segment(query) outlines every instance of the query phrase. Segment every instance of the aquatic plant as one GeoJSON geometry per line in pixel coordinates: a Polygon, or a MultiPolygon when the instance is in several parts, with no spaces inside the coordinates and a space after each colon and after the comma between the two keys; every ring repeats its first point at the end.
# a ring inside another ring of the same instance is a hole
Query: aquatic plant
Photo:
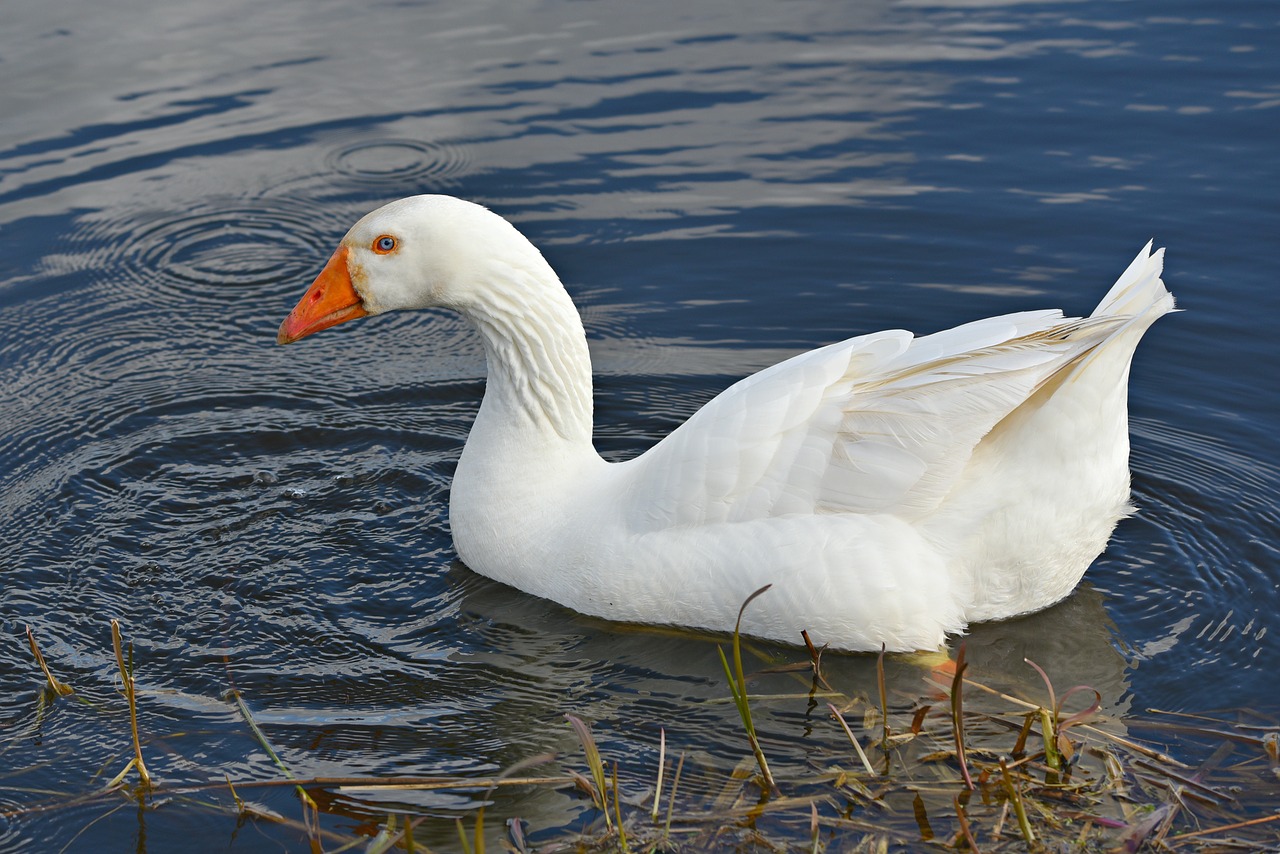
{"type": "MultiPolygon", "coordinates": [[[[719,652],[750,751],[730,774],[698,764],[699,786],[681,786],[689,776],[686,744],[669,778],[668,730],[659,729],[656,768],[609,759],[591,724],[571,711],[564,715],[582,750],[581,755],[534,755],[495,775],[295,777],[234,686],[225,695],[278,773],[247,780],[210,767],[199,778],[173,767],[157,779],[141,760],[148,741],[136,658],[113,621],[112,643],[129,717],[129,763],[110,783],[20,806],[0,807],[3,819],[53,812],[109,814],[128,803],[144,813],[178,808],[226,815],[231,826],[252,825],[317,851],[517,851],[699,852],[713,850],[916,850],[921,843],[959,851],[1045,850],[1210,852],[1276,850],[1280,845],[1280,722],[1233,723],[1222,718],[1159,711],[1123,722],[1128,729],[1144,728],[1218,745],[1197,768],[1129,736],[1103,714],[1100,692],[1080,685],[1058,694],[1048,673],[1030,661],[1046,688],[1047,702],[1014,697],[974,679],[962,644],[953,663],[921,662],[923,693],[902,704],[890,700],[883,654],[877,659],[875,699],[841,691],[823,671],[820,651],[808,647],[808,661],[781,664],[761,655],[762,670],[748,673],[744,643],[734,635],[732,659],[719,652]],[[789,766],[781,780],[763,759],[767,736],[757,728],[750,707],[791,703],[798,697],[827,709],[834,739],[816,740],[808,768],[789,766]],[[414,808],[389,809],[357,831],[332,821],[344,814],[331,794],[357,797],[361,791],[389,795],[397,791],[476,792],[475,808],[462,815],[413,814],[414,808]],[[529,830],[517,815],[503,815],[504,834],[492,835],[496,792],[545,788],[585,798],[577,824],[529,830]],[[300,814],[293,818],[248,799],[251,793],[291,786],[299,797],[300,814]],[[748,685],[767,677],[808,679],[808,694],[748,693],[748,685]],[[1085,708],[1068,713],[1067,701],[1082,694],[1092,698],[1085,708]],[[124,784],[130,770],[138,771],[140,786],[124,784]],[[552,764],[553,772],[536,776],[530,768],[552,764]],[[452,843],[441,832],[452,825],[452,843]]],[[[30,630],[26,636],[42,681],[37,701],[49,713],[63,703],[78,703],[112,727],[117,711],[109,701],[90,701],[56,677],[30,630]]],[[[20,768],[0,783],[0,792],[21,793],[20,768]]],[[[89,819],[74,838],[91,834],[96,819],[89,819]]]]}

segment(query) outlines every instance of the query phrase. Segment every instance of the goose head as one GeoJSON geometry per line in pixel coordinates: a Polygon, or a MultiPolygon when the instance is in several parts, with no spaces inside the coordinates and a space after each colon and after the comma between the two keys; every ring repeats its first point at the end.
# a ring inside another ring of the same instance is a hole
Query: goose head
{"type": "Polygon", "coordinates": [[[508,222],[480,205],[443,195],[421,195],[394,201],[366,215],[350,229],[315,280],[279,328],[276,342],[286,345],[319,331],[353,319],[394,310],[442,307],[468,314],[471,308],[495,298],[494,290],[509,282],[559,282],[538,251],[508,222]]]}

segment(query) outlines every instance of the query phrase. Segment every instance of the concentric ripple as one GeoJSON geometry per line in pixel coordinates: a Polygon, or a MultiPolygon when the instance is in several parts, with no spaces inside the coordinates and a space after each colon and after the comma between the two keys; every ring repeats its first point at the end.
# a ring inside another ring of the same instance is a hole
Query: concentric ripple
{"type": "Polygon", "coordinates": [[[469,172],[471,165],[463,148],[448,144],[405,138],[388,138],[357,141],[337,148],[326,157],[326,166],[340,175],[368,184],[394,184],[405,187],[429,177],[434,182],[447,182],[469,172]]]}
{"type": "Polygon", "coordinates": [[[1273,579],[1277,557],[1273,534],[1280,526],[1274,498],[1280,485],[1280,472],[1266,462],[1249,457],[1214,440],[1166,425],[1135,420],[1133,457],[1135,518],[1121,524],[1107,554],[1109,578],[1093,577],[1110,588],[1112,608],[1124,614],[1121,619],[1138,662],[1160,658],[1162,667],[1136,670],[1138,677],[1160,683],[1146,686],[1146,691],[1172,706],[1184,700],[1194,706],[1198,685],[1188,675],[1216,673],[1229,664],[1231,678],[1216,677],[1218,696],[1225,704],[1257,702],[1251,687],[1273,667],[1280,640],[1269,628],[1271,615],[1280,607],[1280,592],[1273,579]]]}
{"type": "Polygon", "coordinates": [[[327,208],[301,199],[281,198],[209,199],[193,209],[158,213],[116,209],[86,216],[69,242],[68,252],[51,263],[89,271],[116,290],[154,302],[226,301],[228,289],[247,295],[258,289],[281,286],[297,287],[298,282],[309,278],[344,228],[337,216],[331,225],[327,208]]]}

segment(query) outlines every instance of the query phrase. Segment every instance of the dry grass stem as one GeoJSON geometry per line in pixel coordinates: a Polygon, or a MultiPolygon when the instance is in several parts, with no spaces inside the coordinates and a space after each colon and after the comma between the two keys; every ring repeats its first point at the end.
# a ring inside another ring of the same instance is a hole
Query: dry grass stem
{"type": "Polygon", "coordinates": [[[142,754],[137,720],[136,691],[132,667],[126,666],[118,620],[111,619],[111,628],[114,651],[123,683],[123,687],[129,711],[131,730],[135,757],[113,783],[121,779],[130,767],[136,769],[141,783],[146,788],[152,787],[152,779],[146,768],[142,754]]]}
{"type": "Polygon", "coordinates": [[[25,629],[30,649],[40,669],[45,677],[48,688],[55,696],[66,696],[74,694],[74,689],[69,685],[62,682],[53,676],[37,643],[33,632],[30,627],[26,625],[25,629]]]}

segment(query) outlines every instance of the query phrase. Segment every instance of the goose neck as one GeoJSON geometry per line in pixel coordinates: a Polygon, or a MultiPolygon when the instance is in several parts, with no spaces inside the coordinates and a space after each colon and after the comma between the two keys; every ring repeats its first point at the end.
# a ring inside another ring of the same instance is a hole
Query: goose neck
{"type": "Polygon", "coordinates": [[[543,434],[575,444],[591,445],[592,419],[592,388],[590,360],[585,335],[578,312],[556,276],[549,270],[503,269],[504,287],[490,289],[464,311],[482,337],[488,366],[486,391],[477,423],[493,420],[526,434],[543,434]]]}

